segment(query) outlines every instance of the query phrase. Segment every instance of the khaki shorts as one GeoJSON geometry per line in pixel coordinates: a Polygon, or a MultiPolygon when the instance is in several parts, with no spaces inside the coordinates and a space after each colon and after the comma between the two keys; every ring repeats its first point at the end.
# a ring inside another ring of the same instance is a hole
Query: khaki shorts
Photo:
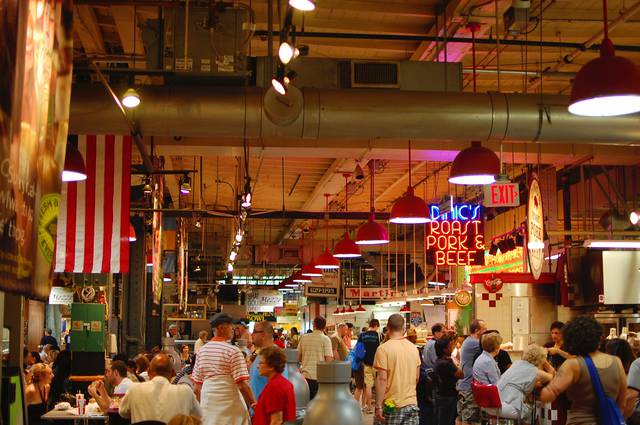
{"type": "Polygon", "coordinates": [[[364,382],[365,386],[369,388],[373,388],[375,383],[376,371],[374,367],[372,366],[364,365],[364,382]]]}
{"type": "Polygon", "coordinates": [[[480,408],[476,405],[471,391],[459,391],[458,397],[457,408],[458,414],[463,422],[472,423],[479,423],[480,419],[480,408]]]}

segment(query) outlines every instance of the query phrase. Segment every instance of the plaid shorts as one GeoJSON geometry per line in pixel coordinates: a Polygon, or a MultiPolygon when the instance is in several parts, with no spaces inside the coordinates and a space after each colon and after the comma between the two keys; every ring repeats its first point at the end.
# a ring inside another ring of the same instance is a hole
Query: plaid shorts
{"type": "Polygon", "coordinates": [[[463,422],[472,423],[479,423],[480,419],[480,410],[474,401],[473,396],[471,391],[459,391],[458,397],[457,408],[458,414],[463,422]]]}
{"type": "Polygon", "coordinates": [[[419,425],[419,409],[417,405],[410,405],[397,409],[392,413],[385,413],[384,416],[385,420],[382,422],[378,420],[374,421],[374,425],[419,425]]]}

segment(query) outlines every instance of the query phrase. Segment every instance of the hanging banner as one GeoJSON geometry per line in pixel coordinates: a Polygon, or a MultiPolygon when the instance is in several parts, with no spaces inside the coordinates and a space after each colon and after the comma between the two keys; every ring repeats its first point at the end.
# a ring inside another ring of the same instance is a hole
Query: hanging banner
{"type": "Polygon", "coordinates": [[[393,297],[400,294],[392,289],[385,287],[365,287],[361,288],[357,287],[348,287],[344,289],[344,299],[360,299],[372,300],[385,299],[393,297]]]}
{"type": "Polygon", "coordinates": [[[338,270],[325,270],[322,277],[313,277],[311,283],[305,283],[305,297],[330,298],[337,298],[339,294],[340,271],[338,270]]]}
{"type": "Polygon", "coordinates": [[[544,261],[544,220],[542,196],[537,176],[533,175],[529,187],[529,191],[527,207],[527,253],[530,270],[536,280],[539,278],[542,272],[544,261]]]}
{"type": "Polygon", "coordinates": [[[153,198],[153,206],[154,210],[152,218],[152,261],[153,265],[152,272],[152,298],[154,304],[160,304],[162,297],[163,275],[162,250],[162,227],[163,225],[162,214],[159,210],[163,205],[163,179],[161,175],[155,175],[153,178],[154,189],[152,194],[153,198]]]}
{"type": "Polygon", "coordinates": [[[517,246],[516,248],[505,253],[499,251],[494,255],[489,254],[488,249],[484,254],[485,258],[484,265],[478,266],[471,266],[469,271],[471,274],[484,273],[491,273],[522,272],[526,272],[526,264],[524,260],[524,247],[517,246]]]}
{"type": "Polygon", "coordinates": [[[273,312],[275,307],[282,307],[284,302],[283,295],[280,291],[275,290],[265,290],[259,289],[248,293],[246,299],[245,305],[248,312],[273,312]]]}
{"type": "Polygon", "coordinates": [[[437,266],[461,266],[484,265],[484,218],[481,206],[472,204],[452,204],[447,212],[441,211],[440,205],[434,204],[430,205],[430,216],[431,220],[427,225],[427,235],[425,239],[425,247],[428,254],[431,258],[431,263],[437,266]]]}
{"type": "Polygon", "coordinates": [[[51,286],[53,252],[51,247],[55,239],[56,195],[60,193],[61,173],[65,152],[67,134],[71,83],[72,33],[71,29],[72,13],[70,1],[40,0],[7,0],[0,4],[0,72],[2,78],[0,84],[0,289],[42,300],[47,300],[51,286]]]}

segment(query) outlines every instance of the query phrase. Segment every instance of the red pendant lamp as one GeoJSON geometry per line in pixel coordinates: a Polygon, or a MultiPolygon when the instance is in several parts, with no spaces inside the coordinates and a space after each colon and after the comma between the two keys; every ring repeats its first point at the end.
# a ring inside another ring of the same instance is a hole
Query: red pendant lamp
{"type": "Polygon", "coordinates": [[[600,56],[590,61],[581,68],[574,80],[568,109],[570,113],[583,116],[614,116],[630,114],[640,111],[640,71],[636,65],[628,59],[615,55],[613,44],[608,35],[607,1],[603,0],[604,37],[600,47],[600,56]]]}
{"type": "Polygon", "coordinates": [[[371,178],[370,210],[371,212],[368,221],[361,225],[357,233],[356,244],[361,245],[377,245],[390,243],[386,229],[381,225],[375,221],[375,209],[374,205],[375,187],[375,160],[371,160],[370,164],[371,178]]]}
{"type": "Polygon", "coordinates": [[[415,195],[412,185],[411,174],[411,168],[412,164],[411,157],[411,143],[409,140],[409,146],[408,150],[409,154],[409,184],[406,192],[399,200],[395,202],[392,208],[390,222],[398,224],[419,224],[428,222],[429,220],[428,208],[426,202],[421,198],[415,195]]]}
{"type": "Polygon", "coordinates": [[[130,242],[134,242],[138,239],[137,238],[134,226],[130,223],[129,232],[129,240],[130,242]]]}
{"type": "Polygon", "coordinates": [[[328,233],[329,231],[328,208],[329,203],[328,201],[330,194],[325,193],[325,218],[324,222],[325,226],[325,250],[315,261],[315,268],[322,270],[334,270],[340,268],[340,261],[332,255],[329,249],[328,233]]]}
{"type": "Polygon", "coordinates": [[[473,141],[471,147],[463,150],[456,156],[451,166],[449,178],[449,182],[453,184],[468,185],[483,185],[495,183],[495,176],[500,174],[500,160],[496,154],[491,150],[481,146],[480,141],[473,141]]]}
{"type": "Polygon", "coordinates": [[[297,283],[308,283],[312,282],[311,278],[302,275],[300,270],[295,271],[291,277],[291,281],[297,283]]]}
{"type": "Polygon", "coordinates": [[[361,257],[360,250],[356,243],[350,238],[350,234],[348,214],[348,180],[352,173],[344,173],[342,177],[345,177],[345,212],[347,215],[345,226],[345,233],[343,239],[338,242],[335,246],[333,256],[337,258],[357,258],[361,257]]]}
{"type": "Polygon", "coordinates": [[[399,311],[403,313],[407,313],[412,311],[411,310],[410,307],[406,304],[404,304],[399,311]]]}
{"type": "Polygon", "coordinates": [[[62,175],[62,182],[82,181],[87,179],[87,175],[84,160],[77,146],[77,136],[70,136],[70,140],[67,144],[65,155],[65,160],[62,175]]]}

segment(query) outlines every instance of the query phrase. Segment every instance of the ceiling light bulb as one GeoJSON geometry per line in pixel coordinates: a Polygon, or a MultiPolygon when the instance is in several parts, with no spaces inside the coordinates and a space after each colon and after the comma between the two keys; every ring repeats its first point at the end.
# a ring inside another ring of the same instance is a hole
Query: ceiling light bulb
{"type": "Polygon", "coordinates": [[[640,220],[640,216],[637,211],[632,211],[630,214],[629,219],[632,225],[637,225],[640,220]]]}
{"type": "Polygon", "coordinates": [[[272,85],[275,91],[281,95],[286,95],[287,90],[285,86],[284,81],[281,81],[276,78],[272,78],[272,85]]]}
{"type": "Polygon", "coordinates": [[[150,178],[148,177],[147,176],[144,180],[143,193],[146,195],[150,195],[152,192],[152,188],[150,182],[150,178]]]}
{"type": "Polygon", "coordinates": [[[294,8],[301,11],[313,11],[316,7],[316,2],[313,0],[289,0],[289,5],[290,5],[294,8]]]}
{"type": "Polygon", "coordinates": [[[136,90],[132,88],[129,88],[124,94],[121,101],[123,105],[124,106],[131,109],[132,108],[136,108],[141,102],[140,97],[136,90]]]}
{"type": "Polygon", "coordinates": [[[227,272],[231,273],[232,271],[233,273],[234,268],[233,263],[228,263],[227,268],[227,272]]]}
{"type": "Polygon", "coordinates": [[[197,228],[201,228],[201,224],[202,226],[200,218],[198,218],[195,223],[195,227],[197,228]]]}
{"type": "Polygon", "coordinates": [[[239,230],[235,237],[235,241],[239,243],[241,243],[243,239],[243,233],[240,231],[239,230]]]}
{"type": "Polygon", "coordinates": [[[297,55],[295,53],[297,49],[293,49],[295,48],[287,42],[281,43],[278,51],[278,55],[281,62],[286,65],[297,55]]]}
{"type": "Polygon", "coordinates": [[[236,260],[237,256],[237,252],[235,251],[231,251],[229,258],[229,260],[233,262],[234,261],[236,260]]]}
{"type": "Polygon", "coordinates": [[[200,272],[201,270],[201,268],[199,264],[194,268],[194,272],[200,272]]]}
{"type": "Polygon", "coordinates": [[[248,192],[244,194],[242,198],[242,202],[241,206],[245,208],[250,208],[252,204],[252,196],[250,192],[248,192]]]}

